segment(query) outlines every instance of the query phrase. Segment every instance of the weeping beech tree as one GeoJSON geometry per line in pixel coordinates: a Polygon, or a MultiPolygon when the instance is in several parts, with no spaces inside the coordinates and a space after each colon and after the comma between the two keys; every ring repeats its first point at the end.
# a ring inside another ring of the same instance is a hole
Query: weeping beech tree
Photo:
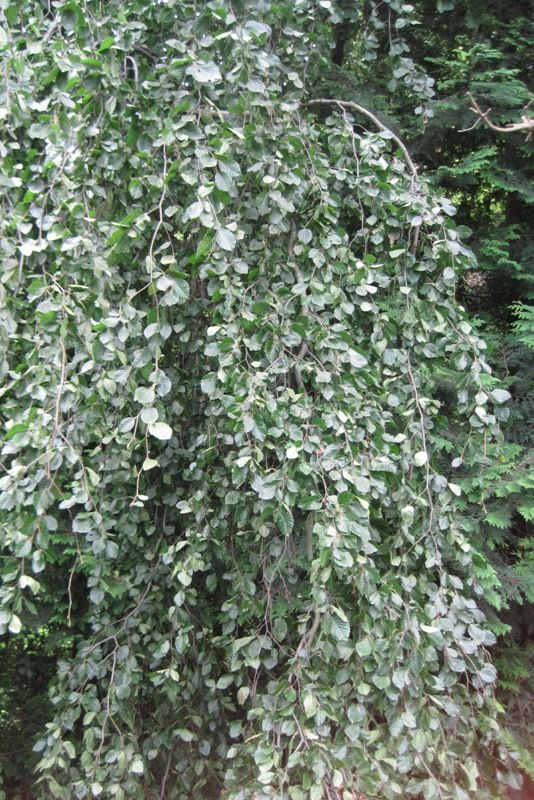
{"type": "Polygon", "coordinates": [[[501,747],[487,646],[493,641],[478,605],[476,570],[483,558],[463,531],[453,470],[495,436],[505,392],[491,389],[481,343],[454,299],[456,274],[473,263],[451,218],[455,209],[420,178],[404,144],[366,108],[312,95],[332,48],[333,31],[360,6],[327,0],[261,1],[128,0],[3,3],[2,254],[2,557],[0,632],[12,638],[41,623],[47,607],[63,614],[64,653],[51,688],[52,716],[35,747],[39,753],[37,798],[373,799],[501,797],[507,755],[501,747]],[[455,376],[451,402],[440,394],[441,375],[455,376]]]}

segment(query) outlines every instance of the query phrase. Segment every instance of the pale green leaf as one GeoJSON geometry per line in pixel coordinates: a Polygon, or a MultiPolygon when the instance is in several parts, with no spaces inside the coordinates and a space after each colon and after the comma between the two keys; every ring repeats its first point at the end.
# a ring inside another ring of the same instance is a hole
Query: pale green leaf
{"type": "Polygon", "coordinates": [[[172,437],[173,433],[172,428],[167,424],[163,422],[156,422],[149,425],[148,430],[151,435],[158,439],[163,440],[168,440],[172,437]]]}

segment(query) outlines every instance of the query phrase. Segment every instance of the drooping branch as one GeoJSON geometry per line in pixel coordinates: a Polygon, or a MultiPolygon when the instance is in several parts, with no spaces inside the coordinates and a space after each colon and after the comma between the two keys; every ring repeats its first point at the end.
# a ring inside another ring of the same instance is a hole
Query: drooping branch
{"type": "MultiPolygon", "coordinates": [[[[292,260],[294,247],[297,239],[297,228],[295,222],[291,220],[289,241],[288,248],[288,263],[292,260]]],[[[304,384],[299,366],[295,365],[294,368],[296,382],[299,389],[304,390],[304,384]]],[[[308,348],[307,343],[303,341],[296,359],[300,363],[301,359],[308,353],[308,348]]],[[[298,283],[304,283],[304,278],[298,264],[295,264],[294,269],[296,281],[298,283]]],[[[303,312],[307,314],[308,310],[307,300],[303,299],[302,304],[303,312]]]]}
{"type": "MultiPolygon", "coordinates": [[[[305,631],[295,652],[295,658],[299,658],[304,650],[309,651],[320,625],[321,619],[320,611],[315,607],[313,620],[310,629],[305,631]]],[[[313,530],[315,522],[315,512],[310,512],[306,520],[305,530],[306,534],[306,555],[309,566],[313,560],[314,555],[313,544],[313,530]]]]}
{"type": "Polygon", "coordinates": [[[410,155],[406,146],[402,141],[391,129],[387,128],[379,118],[366,108],[352,101],[344,101],[328,98],[321,98],[308,101],[305,105],[336,105],[342,109],[351,109],[366,117],[376,126],[379,131],[385,131],[399,147],[413,176],[414,181],[418,182],[418,174],[417,169],[410,155]]]}
{"type": "MultiPolygon", "coordinates": [[[[472,94],[468,93],[471,106],[470,110],[477,115],[477,118],[472,126],[459,132],[466,132],[472,130],[477,127],[481,121],[492,130],[501,133],[509,133],[523,131],[527,131],[527,140],[532,139],[532,131],[534,131],[534,118],[531,118],[526,112],[521,117],[521,122],[513,123],[509,123],[503,126],[495,124],[490,118],[489,115],[492,109],[490,108],[484,112],[472,94]]],[[[523,111],[525,112],[530,102],[523,111]]]]}

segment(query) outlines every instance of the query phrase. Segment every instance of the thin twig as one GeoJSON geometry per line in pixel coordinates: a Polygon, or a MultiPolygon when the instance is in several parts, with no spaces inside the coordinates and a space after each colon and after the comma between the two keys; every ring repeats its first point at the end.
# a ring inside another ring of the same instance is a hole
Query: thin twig
{"type": "Polygon", "coordinates": [[[50,463],[52,456],[54,444],[54,441],[58,433],[61,423],[61,403],[66,382],[67,362],[68,361],[67,354],[63,338],[61,338],[59,343],[62,356],[60,376],[55,405],[54,424],[50,439],[50,458],[47,466],[49,478],[51,474],[50,463]]]}
{"type": "MultiPolygon", "coordinates": [[[[288,245],[288,262],[291,260],[297,238],[297,230],[295,222],[292,220],[290,224],[290,235],[288,245]]],[[[294,368],[296,382],[299,389],[304,390],[304,384],[299,367],[295,365],[294,368]]],[[[294,264],[294,272],[297,283],[304,283],[304,278],[301,270],[297,263],[294,264]]],[[[309,351],[306,342],[302,342],[297,358],[300,362],[309,351]]],[[[308,304],[306,299],[303,295],[302,300],[302,307],[304,312],[308,312],[308,304]]]]}
{"type": "Polygon", "coordinates": [[[47,44],[51,39],[58,28],[60,23],[60,19],[58,15],[49,28],[43,39],[44,44],[47,44]]]}
{"type": "Polygon", "coordinates": [[[172,759],[172,749],[170,749],[169,752],[164,775],[162,781],[160,793],[160,800],[165,800],[166,796],[166,786],[168,779],[171,767],[172,759]]]}
{"type": "MultiPolygon", "coordinates": [[[[320,625],[321,616],[317,608],[315,608],[314,617],[312,624],[309,630],[305,631],[297,648],[295,654],[297,659],[305,648],[308,652],[312,644],[320,625]]],[[[306,553],[309,566],[313,560],[313,530],[315,522],[315,516],[314,512],[310,512],[306,520],[306,553]]]]}

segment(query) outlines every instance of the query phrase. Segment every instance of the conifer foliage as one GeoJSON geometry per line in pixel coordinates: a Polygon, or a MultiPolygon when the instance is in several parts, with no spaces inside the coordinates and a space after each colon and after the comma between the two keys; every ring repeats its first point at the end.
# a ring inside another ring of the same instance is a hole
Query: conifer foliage
{"type": "Polygon", "coordinates": [[[51,718],[39,736],[36,797],[77,798],[373,799],[501,797],[507,754],[500,744],[492,686],[496,675],[486,649],[494,640],[479,609],[475,565],[483,560],[464,533],[453,470],[465,459],[474,459],[497,432],[507,393],[491,386],[483,345],[454,299],[457,274],[473,262],[452,221],[453,206],[426,186],[396,135],[372,122],[356,125],[350,104],[307,102],[346,11],[329,0],[278,2],[95,0],[47,3],[3,1],[0,47],[3,64],[2,224],[3,474],[0,479],[2,539],[0,632],[14,638],[52,618],[62,638],[62,656],[51,689],[51,718]],[[436,391],[435,374],[454,368],[454,438],[436,391]]]}

